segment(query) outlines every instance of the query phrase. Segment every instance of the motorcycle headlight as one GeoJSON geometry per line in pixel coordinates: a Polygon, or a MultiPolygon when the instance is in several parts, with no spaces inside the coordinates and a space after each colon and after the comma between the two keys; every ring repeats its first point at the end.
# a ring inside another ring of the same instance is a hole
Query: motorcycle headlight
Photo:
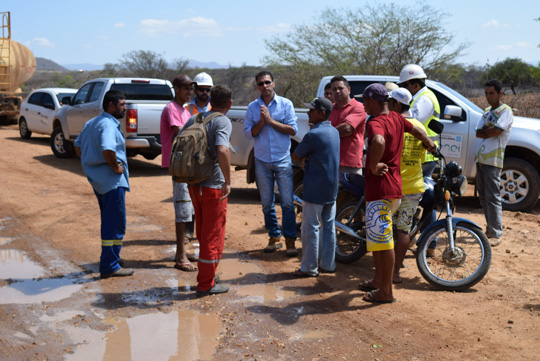
{"type": "Polygon", "coordinates": [[[462,167],[459,165],[454,161],[450,161],[446,166],[446,174],[451,178],[460,176],[462,173],[462,167]]]}
{"type": "Polygon", "coordinates": [[[466,192],[468,187],[468,183],[466,178],[464,175],[460,175],[460,176],[452,178],[451,181],[451,191],[459,196],[464,196],[466,192]]]}

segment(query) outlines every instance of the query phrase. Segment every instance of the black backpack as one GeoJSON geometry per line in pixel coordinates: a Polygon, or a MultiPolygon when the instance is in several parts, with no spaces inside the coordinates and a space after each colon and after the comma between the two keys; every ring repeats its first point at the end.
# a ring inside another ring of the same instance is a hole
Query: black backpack
{"type": "Polygon", "coordinates": [[[216,160],[211,154],[209,149],[208,142],[206,125],[213,119],[224,114],[218,112],[214,112],[204,117],[205,113],[201,113],[197,114],[192,125],[181,132],[174,140],[170,157],[170,163],[169,172],[173,177],[174,181],[193,185],[201,183],[211,177],[216,160]]]}

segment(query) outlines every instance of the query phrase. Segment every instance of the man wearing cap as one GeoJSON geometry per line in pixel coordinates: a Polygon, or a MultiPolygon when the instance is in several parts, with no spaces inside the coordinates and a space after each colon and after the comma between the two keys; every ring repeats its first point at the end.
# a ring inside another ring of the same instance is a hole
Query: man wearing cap
{"type": "Polygon", "coordinates": [[[364,144],[364,136],[366,120],[367,116],[363,105],[355,99],[350,99],[350,87],[346,78],[342,76],[334,76],[331,80],[333,97],[335,104],[329,119],[331,123],[338,131],[340,135],[340,173],[349,173],[362,174],[362,159],[364,144]]]}
{"type": "MultiPolygon", "coordinates": [[[[437,144],[437,134],[429,128],[430,121],[438,121],[440,117],[440,107],[436,96],[425,84],[425,80],[427,76],[422,68],[415,64],[409,64],[404,66],[400,73],[399,86],[405,88],[412,94],[413,98],[410,104],[410,110],[412,117],[418,120],[424,125],[429,137],[437,144]]],[[[430,178],[437,164],[436,159],[432,154],[427,154],[423,167],[423,175],[430,178]]]]}
{"type": "MultiPolygon", "coordinates": [[[[426,151],[422,144],[422,142],[409,133],[404,133],[404,137],[400,163],[401,169],[400,173],[402,181],[402,198],[399,207],[393,217],[393,222],[397,231],[394,248],[395,254],[395,263],[392,283],[402,283],[399,273],[410,241],[409,233],[411,229],[413,218],[423,194],[425,190],[422,172],[422,164],[426,154],[426,151]]],[[[425,128],[423,124],[409,115],[409,105],[412,99],[411,93],[406,88],[399,88],[392,90],[389,94],[388,106],[390,111],[394,111],[401,114],[412,124],[425,132],[425,128]]]]}
{"type": "Polygon", "coordinates": [[[288,99],[279,96],[274,92],[275,82],[272,74],[267,71],[261,71],[254,77],[261,96],[249,104],[244,123],[244,132],[247,138],[254,140],[255,172],[263,209],[265,227],[269,234],[269,244],[264,248],[264,252],[269,253],[281,248],[281,234],[275,210],[274,183],[276,182],[279,190],[282,212],[282,226],[287,249],[285,255],[292,257],[298,254],[295,246],[296,234],[296,218],[293,200],[293,175],[290,151],[291,142],[289,138],[298,132],[297,121],[292,102],[288,99]]]}
{"type": "Polygon", "coordinates": [[[314,126],[304,137],[302,141],[296,148],[292,156],[294,160],[305,166],[304,173],[301,237],[302,241],[302,260],[300,268],[293,275],[300,277],[317,277],[319,272],[328,273],[333,273],[336,267],[335,260],[336,237],[334,222],[338,187],[339,165],[339,146],[340,142],[339,133],[331,124],[328,119],[332,109],[332,104],[327,98],[316,98],[310,103],[304,103],[308,109],[309,122],[314,126]]]}
{"type": "Polygon", "coordinates": [[[392,214],[398,207],[402,195],[400,169],[401,152],[403,143],[403,132],[409,132],[422,141],[430,150],[434,150],[434,144],[427,136],[425,132],[414,126],[399,113],[389,111],[387,101],[388,93],[385,87],[378,82],[367,86],[363,93],[365,111],[373,117],[367,125],[368,139],[368,149],[366,171],[366,189],[365,194],[367,203],[366,210],[367,250],[372,251],[375,267],[375,275],[372,281],[365,281],[359,285],[359,289],[370,292],[363,298],[366,302],[385,303],[390,303],[395,301],[392,288],[392,279],[395,260],[392,224],[392,214]]]}
{"type": "Polygon", "coordinates": [[[195,85],[195,97],[191,99],[190,103],[185,106],[192,116],[201,112],[206,112],[211,109],[210,100],[210,93],[213,86],[213,81],[210,75],[205,72],[200,72],[202,73],[197,74],[193,80],[195,85]]]}
{"type": "MultiPolygon", "coordinates": [[[[172,82],[175,93],[174,99],[164,107],[161,116],[160,131],[162,147],[162,168],[169,168],[170,164],[170,158],[173,141],[176,136],[188,120],[191,115],[183,106],[190,98],[192,94],[194,82],[189,76],[182,74],[176,77],[172,82]]],[[[191,263],[189,258],[194,261],[197,258],[187,255],[185,248],[186,230],[188,222],[193,224],[193,219],[194,211],[188,189],[186,184],[173,181],[173,201],[175,212],[175,228],[177,248],[175,258],[175,263],[174,267],[180,270],[190,272],[197,271],[197,267],[191,263]]]]}

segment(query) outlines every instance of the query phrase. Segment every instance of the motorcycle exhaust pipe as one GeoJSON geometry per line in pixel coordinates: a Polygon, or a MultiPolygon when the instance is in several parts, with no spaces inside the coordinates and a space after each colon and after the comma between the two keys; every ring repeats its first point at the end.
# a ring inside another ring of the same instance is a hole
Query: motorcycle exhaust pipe
{"type": "Polygon", "coordinates": [[[361,239],[361,237],[351,228],[347,226],[336,220],[334,221],[335,225],[337,231],[338,230],[356,238],[361,239]]]}

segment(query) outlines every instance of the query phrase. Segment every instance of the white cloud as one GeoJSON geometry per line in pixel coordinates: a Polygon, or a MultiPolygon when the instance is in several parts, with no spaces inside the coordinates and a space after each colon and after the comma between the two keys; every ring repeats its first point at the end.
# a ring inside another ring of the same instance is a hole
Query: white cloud
{"type": "Polygon", "coordinates": [[[121,28],[126,26],[127,25],[123,22],[119,22],[114,25],[116,28],[121,28]]]}
{"type": "Polygon", "coordinates": [[[192,38],[199,37],[218,37],[223,36],[223,32],[220,26],[214,19],[199,17],[195,17],[176,21],[149,19],[143,20],[140,22],[138,32],[148,37],[160,37],[166,35],[175,35],[192,38]]]}
{"type": "Polygon", "coordinates": [[[501,24],[496,20],[494,19],[482,25],[482,28],[508,28],[511,27],[507,24],[501,24]]]}
{"type": "Polygon", "coordinates": [[[29,42],[29,45],[36,46],[47,47],[51,48],[55,46],[54,44],[47,39],[45,38],[35,38],[29,42]]]}
{"type": "Polygon", "coordinates": [[[258,28],[258,30],[268,34],[272,34],[283,33],[287,32],[291,30],[292,26],[291,24],[283,23],[278,23],[278,24],[270,26],[266,26],[258,28]]]}

